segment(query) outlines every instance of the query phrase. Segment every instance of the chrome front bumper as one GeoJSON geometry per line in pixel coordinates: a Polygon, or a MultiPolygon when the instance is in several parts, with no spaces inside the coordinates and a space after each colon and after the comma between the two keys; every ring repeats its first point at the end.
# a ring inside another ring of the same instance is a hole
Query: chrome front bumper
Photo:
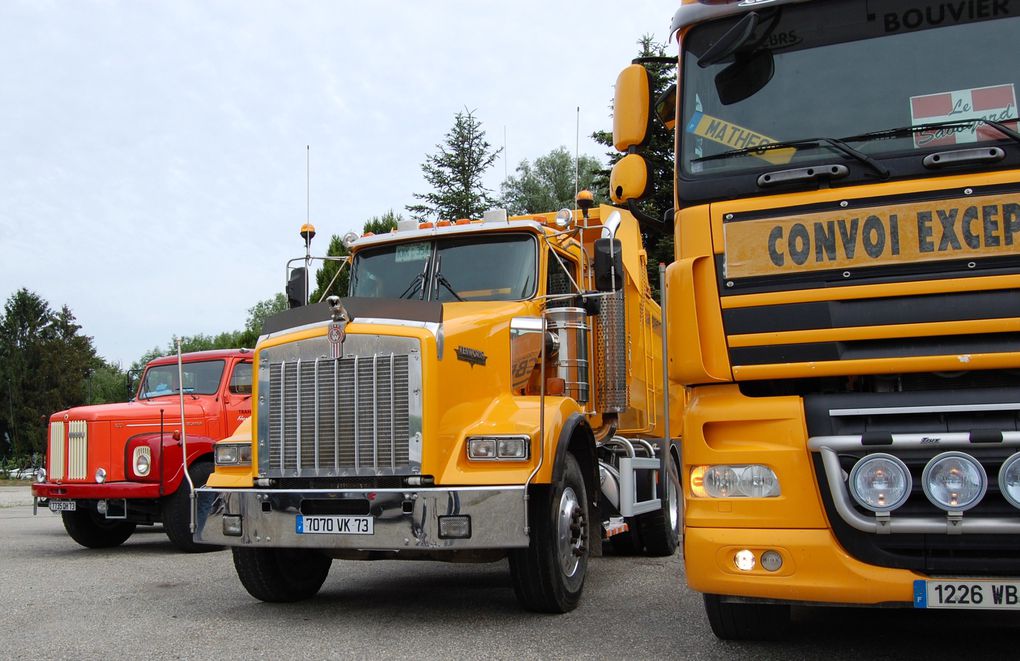
{"type": "Polygon", "coordinates": [[[404,549],[432,550],[493,549],[526,547],[524,487],[505,486],[499,487],[351,490],[218,489],[205,487],[196,490],[197,499],[195,541],[216,545],[293,548],[319,548],[398,551],[404,549]],[[341,512],[347,504],[367,501],[374,528],[373,535],[305,534],[297,532],[303,501],[313,501],[318,508],[334,506],[341,512]],[[469,538],[445,539],[439,536],[439,516],[459,516],[471,517],[471,532],[469,538]],[[224,534],[224,516],[240,517],[242,533],[238,536],[224,534]]]}

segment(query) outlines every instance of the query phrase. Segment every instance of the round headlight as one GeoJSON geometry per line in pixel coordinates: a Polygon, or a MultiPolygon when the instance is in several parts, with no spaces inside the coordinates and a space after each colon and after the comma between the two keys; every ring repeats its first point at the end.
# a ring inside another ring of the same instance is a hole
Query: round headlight
{"type": "Polygon", "coordinates": [[[998,482],[1001,493],[1014,507],[1020,508],[1020,452],[1011,456],[1002,466],[999,472],[998,482]]]}
{"type": "Polygon", "coordinates": [[[922,475],[922,483],[925,494],[933,504],[946,511],[965,511],[976,505],[983,497],[987,488],[987,477],[984,469],[978,461],[969,455],[955,451],[949,451],[938,455],[931,460],[925,468],[922,475]]]}
{"type": "Polygon", "coordinates": [[[138,457],[136,461],[135,468],[136,474],[144,476],[148,473],[149,469],[149,458],[143,454],[138,457]]]}
{"type": "Polygon", "coordinates": [[[850,473],[849,481],[851,494],[862,507],[874,512],[889,512],[902,506],[910,495],[912,480],[908,469],[902,460],[892,455],[884,453],[877,453],[866,456],[855,464],[850,473]]]}
{"type": "Polygon", "coordinates": [[[96,471],[95,476],[95,481],[100,484],[104,483],[106,479],[107,474],[104,468],[99,467],[96,471]]]}
{"type": "Polygon", "coordinates": [[[35,478],[36,482],[41,483],[46,481],[46,472],[45,468],[40,468],[36,470],[35,478]]]}

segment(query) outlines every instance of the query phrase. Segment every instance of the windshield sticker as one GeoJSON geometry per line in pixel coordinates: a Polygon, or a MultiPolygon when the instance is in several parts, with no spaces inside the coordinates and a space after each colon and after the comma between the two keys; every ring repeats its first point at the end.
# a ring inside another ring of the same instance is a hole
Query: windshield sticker
{"type": "Polygon", "coordinates": [[[396,246],[395,263],[418,262],[423,262],[429,258],[431,250],[431,245],[428,241],[409,244],[401,244],[396,246]]]}
{"type": "MultiPolygon", "coordinates": [[[[777,140],[701,112],[695,112],[687,126],[687,132],[699,137],[704,138],[736,150],[761,146],[777,142],[777,140]]],[[[774,164],[786,164],[790,162],[797,151],[793,148],[784,148],[751,152],[748,154],[774,164]]]]}
{"type": "MultiPolygon", "coordinates": [[[[1014,84],[1006,84],[910,97],[911,115],[913,125],[951,121],[988,120],[1008,123],[1011,128],[1016,128],[1015,120],[1017,109],[1014,84]]],[[[914,144],[916,148],[961,144],[1001,138],[1001,134],[994,128],[977,123],[960,127],[946,127],[914,133],[914,144]]]]}

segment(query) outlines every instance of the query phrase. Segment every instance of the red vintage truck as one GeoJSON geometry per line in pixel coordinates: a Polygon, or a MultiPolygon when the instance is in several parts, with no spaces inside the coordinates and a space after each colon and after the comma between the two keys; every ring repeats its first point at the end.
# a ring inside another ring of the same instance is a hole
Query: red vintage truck
{"type": "MultiPolygon", "coordinates": [[[[41,471],[32,489],[37,504],[61,514],[66,531],[77,543],[90,548],[116,547],[128,539],[138,525],[162,524],[172,544],[185,552],[210,548],[194,543],[190,530],[190,493],[182,468],[180,381],[176,355],[151,360],[141,376],[135,397],[130,402],[70,408],[50,416],[45,473],[41,471]]],[[[213,443],[231,434],[251,413],[252,379],[252,351],[247,349],[192,352],[182,355],[184,405],[189,472],[195,485],[203,485],[213,469],[213,443]]]]}

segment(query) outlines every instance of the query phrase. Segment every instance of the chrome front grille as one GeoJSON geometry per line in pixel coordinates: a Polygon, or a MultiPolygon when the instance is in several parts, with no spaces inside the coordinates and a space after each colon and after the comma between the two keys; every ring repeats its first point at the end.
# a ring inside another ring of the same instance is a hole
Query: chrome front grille
{"type": "Polygon", "coordinates": [[[260,474],[270,477],[334,477],[414,474],[420,468],[421,410],[421,363],[417,339],[348,335],[342,359],[330,358],[328,344],[321,337],[262,350],[259,362],[259,415],[258,426],[260,474]]]}
{"type": "Polygon", "coordinates": [[[49,463],[49,478],[55,480],[63,479],[64,475],[65,453],[65,426],[63,422],[51,422],[49,433],[49,445],[48,449],[49,463]]]}

